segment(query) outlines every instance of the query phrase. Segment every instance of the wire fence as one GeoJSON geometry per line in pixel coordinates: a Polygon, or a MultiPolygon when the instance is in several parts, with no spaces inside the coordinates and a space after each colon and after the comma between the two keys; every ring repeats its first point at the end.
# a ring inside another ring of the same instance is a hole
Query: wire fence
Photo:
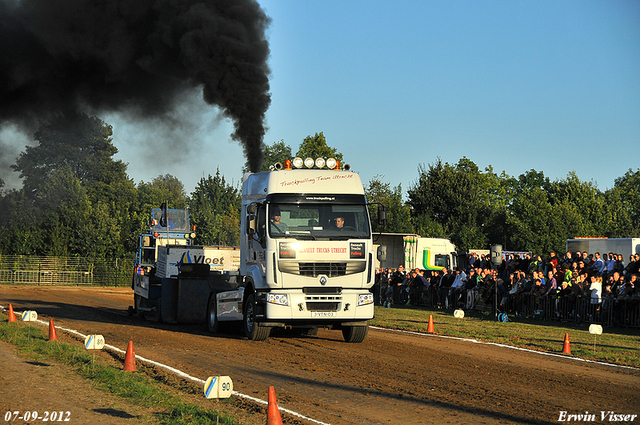
{"type": "MultiPolygon", "coordinates": [[[[616,297],[609,298],[603,297],[599,302],[595,302],[588,296],[575,296],[569,295],[560,297],[556,295],[545,297],[538,297],[525,293],[501,297],[498,307],[498,312],[503,312],[510,316],[540,320],[593,324],[599,324],[610,326],[640,328],[640,297],[636,296],[620,298],[616,297]]],[[[486,291],[477,289],[453,291],[449,288],[437,289],[432,286],[428,288],[422,287],[413,291],[406,287],[394,287],[394,293],[387,296],[387,285],[381,287],[374,287],[374,295],[377,305],[384,305],[385,301],[393,305],[410,305],[451,310],[458,308],[480,311],[493,311],[493,295],[491,290],[486,291]]]]}
{"type": "Polygon", "coordinates": [[[0,255],[0,284],[23,285],[44,285],[53,286],[57,285],[96,286],[130,286],[135,258],[95,259],[76,257],[50,257],[28,256],[14,256],[0,255]]]}

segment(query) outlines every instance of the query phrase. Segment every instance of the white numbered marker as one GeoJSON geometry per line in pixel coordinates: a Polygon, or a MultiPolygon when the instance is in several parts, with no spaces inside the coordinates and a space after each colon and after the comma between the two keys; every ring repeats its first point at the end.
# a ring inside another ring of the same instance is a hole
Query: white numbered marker
{"type": "Polygon", "coordinates": [[[209,399],[214,398],[227,398],[231,396],[233,392],[233,384],[231,378],[228,376],[218,376],[214,377],[209,377],[206,381],[204,387],[204,391],[205,397],[209,399]]]}
{"type": "Polygon", "coordinates": [[[89,350],[95,349],[96,350],[100,350],[104,347],[105,343],[105,338],[101,335],[90,335],[86,337],[85,342],[85,348],[89,350]]]}
{"type": "Polygon", "coordinates": [[[24,311],[22,314],[22,320],[25,321],[36,321],[38,316],[36,311],[24,311]]]}

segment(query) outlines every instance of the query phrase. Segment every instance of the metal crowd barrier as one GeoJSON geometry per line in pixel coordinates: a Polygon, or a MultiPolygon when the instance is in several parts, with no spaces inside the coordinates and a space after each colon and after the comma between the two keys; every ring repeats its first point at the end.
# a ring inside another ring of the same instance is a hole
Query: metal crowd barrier
{"type": "MultiPolygon", "coordinates": [[[[575,297],[571,296],[559,297],[553,294],[546,297],[536,298],[528,294],[518,294],[504,296],[498,307],[499,312],[503,312],[513,316],[538,320],[553,320],[576,323],[595,323],[607,326],[640,327],[640,297],[631,297],[622,299],[604,298],[597,304],[592,303],[591,298],[584,296],[575,297]]],[[[454,300],[448,290],[444,291],[430,287],[420,289],[415,293],[408,293],[403,302],[408,301],[412,305],[434,308],[445,308],[444,296],[449,296],[449,309],[463,308],[468,310],[485,311],[493,311],[493,300],[490,295],[484,299],[482,290],[475,289],[458,291],[453,293],[454,300]]],[[[375,287],[379,292],[376,297],[381,305],[384,298],[384,287],[375,287]]]]}
{"type": "Polygon", "coordinates": [[[545,297],[537,298],[528,294],[518,294],[507,297],[501,304],[500,309],[508,314],[541,320],[554,320],[577,323],[595,323],[607,326],[640,327],[640,297],[630,297],[622,299],[612,298],[603,298],[600,303],[593,303],[590,297],[584,296],[568,296],[558,297],[554,295],[545,297]]]}
{"type": "Polygon", "coordinates": [[[49,257],[27,256],[0,256],[0,284],[25,285],[78,285],[121,286],[130,286],[134,263],[133,259],[91,259],[79,257],[49,257]]]}

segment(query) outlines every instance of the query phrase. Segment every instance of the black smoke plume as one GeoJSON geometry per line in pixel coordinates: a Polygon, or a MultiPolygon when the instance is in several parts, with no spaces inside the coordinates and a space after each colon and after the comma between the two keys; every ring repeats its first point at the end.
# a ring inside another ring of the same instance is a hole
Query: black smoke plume
{"type": "Polygon", "coordinates": [[[160,119],[179,105],[188,92],[201,88],[204,101],[217,107],[235,124],[232,138],[242,143],[251,171],[257,171],[262,160],[261,144],[265,133],[264,116],[270,104],[268,59],[269,47],[264,34],[271,21],[255,0],[0,0],[0,125],[14,124],[25,131],[32,131],[39,122],[60,111],[79,111],[116,112],[143,119],[160,119]]]}

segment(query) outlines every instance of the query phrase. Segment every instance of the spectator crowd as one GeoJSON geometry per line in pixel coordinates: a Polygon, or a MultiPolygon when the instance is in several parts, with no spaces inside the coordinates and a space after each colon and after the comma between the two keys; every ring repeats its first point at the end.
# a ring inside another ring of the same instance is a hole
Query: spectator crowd
{"type": "Polygon", "coordinates": [[[419,305],[444,309],[466,308],[489,309],[496,305],[499,311],[518,316],[631,326],[640,326],[640,254],[632,254],[626,264],[622,255],[611,252],[607,253],[567,252],[559,256],[553,251],[548,256],[532,255],[528,253],[504,253],[501,265],[492,265],[490,255],[469,253],[466,267],[430,271],[419,269],[405,270],[402,264],[395,269],[378,269],[373,290],[376,304],[387,308],[396,305],[419,305]]]}

